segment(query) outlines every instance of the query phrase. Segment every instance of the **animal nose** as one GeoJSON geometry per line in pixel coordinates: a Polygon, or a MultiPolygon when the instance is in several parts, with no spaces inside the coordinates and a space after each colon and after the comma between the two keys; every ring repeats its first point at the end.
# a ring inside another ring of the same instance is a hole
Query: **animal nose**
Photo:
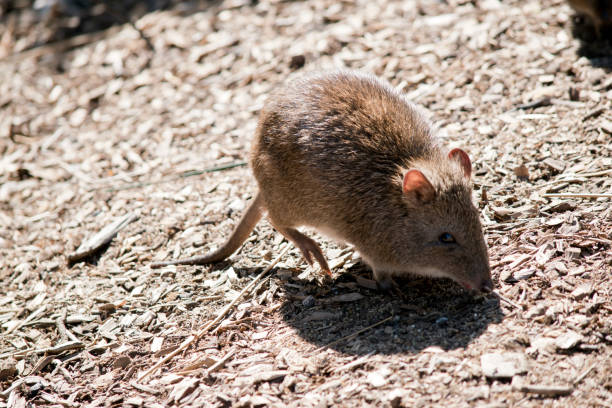
{"type": "Polygon", "coordinates": [[[487,278],[483,280],[479,288],[482,293],[488,293],[492,292],[493,288],[493,283],[491,279],[492,278],[487,278]]]}

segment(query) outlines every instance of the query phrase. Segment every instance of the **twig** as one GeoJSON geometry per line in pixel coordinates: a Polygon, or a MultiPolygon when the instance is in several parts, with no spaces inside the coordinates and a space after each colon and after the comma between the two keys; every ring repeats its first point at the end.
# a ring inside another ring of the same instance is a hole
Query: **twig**
{"type": "Polygon", "coordinates": [[[59,354],[65,351],[83,348],[84,344],[80,341],[71,341],[55,346],[41,349],[31,348],[23,350],[18,350],[1,354],[0,355],[0,359],[2,358],[18,356],[23,357],[30,354],[39,354],[44,353],[55,354],[59,354]]]}
{"type": "Polygon", "coordinates": [[[591,241],[599,243],[605,245],[612,245],[612,240],[596,237],[581,235],[575,235],[557,234],[553,234],[554,237],[557,238],[575,240],[578,238],[580,238],[586,241],[591,241]]]}
{"type": "Polygon", "coordinates": [[[157,395],[161,392],[159,389],[144,385],[145,384],[140,384],[135,381],[129,382],[131,386],[140,391],[142,391],[153,395],[157,395]]]}
{"type": "Polygon", "coordinates": [[[612,198],[612,193],[602,193],[598,194],[594,193],[547,193],[542,195],[542,197],[555,198],[612,198]]]}
{"type": "Polygon", "coordinates": [[[71,49],[101,40],[120,32],[123,27],[119,26],[113,26],[107,29],[97,32],[87,33],[69,38],[65,40],[59,41],[49,44],[42,45],[38,47],[29,49],[19,53],[10,55],[0,60],[0,63],[5,62],[12,64],[14,64],[29,58],[36,58],[48,54],[56,54],[67,51],[71,49]]]}
{"type": "Polygon", "coordinates": [[[83,259],[93,254],[103,246],[111,241],[118,232],[130,223],[138,219],[138,216],[132,213],[128,213],[105,227],[92,237],[80,245],[76,252],[68,255],[68,260],[71,264],[83,259]]]}
{"type": "Polygon", "coordinates": [[[32,369],[29,375],[34,375],[36,374],[46,367],[49,363],[56,358],[54,355],[46,355],[41,358],[38,361],[32,369]]]}
{"type": "Polygon", "coordinates": [[[1,397],[6,399],[10,394],[13,390],[19,387],[23,384],[32,382],[32,383],[36,382],[45,383],[46,381],[45,379],[39,376],[26,376],[15,381],[6,389],[4,391],[0,392],[0,397],[1,397]]]}
{"type": "Polygon", "coordinates": [[[375,353],[371,352],[355,360],[333,370],[336,372],[340,372],[346,370],[348,370],[363,364],[364,363],[375,353]]]}
{"type": "Polygon", "coordinates": [[[32,320],[46,309],[46,308],[45,304],[38,309],[33,312],[24,320],[23,320],[16,325],[6,331],[5,334],[9,334],[14,331],[21,327],[27,323],[32,320]]]}
{"type": "Polygon", "coordinates": [[[316,349],[307,355],[312,355],[317,353],[329,347],[351,338],[353,338],[366,331],[385,323],[393,318],[393,316],[390,316],[378,322],[357,331],[351,334],[338,339],[316,349]]]}
{"type": "Polygon", "coordinates": [[[198,303],[199,302],[214,300],[217,300],[223,298],[223,295],[213,295],[211,296],[207,296],[199,297],[196,299],[198,303]]]}
{"type": "Polygon", "coordinates": [[[595,177],[610,174],[612,173],[612,169],[606,169],[608,170],[604,170],[588,173],[576,173],[576,176],[585,177],[595,177]]]}
{"type": "Polygon", "coordinates": [[[525,104],[519,105],[515,107],[512,111],[523,110],[547,106],[551,106],[551,98],[547,97],[525,104]]]}
{"type": "Polygon", "coordinates": [[[63,341],[70,340],[74,341],[79,343],[79,339],[72,333],[66,328],[65,323],[67,312],[68,311],[64,310],[62,315],[56,319],[56,326],[61,337],[63,341]]]}
{"type": "Polygon", "coordinates": [[[212,365],[212,366],[208,368],[207,372],[210,373],[214,372],[220,368],[235,354],[235,350],[232,350],[226,354],[223,358],[216,363],[212,365]]]}
{"type": "Polygon", "coordinates": [[[597,117],[603,113],[606,109],[602,107],[600,108],[598,108],[586,114],[582,119],[583,123],[584,122],[592,118],[597,117]]]}
{"type": "Polygon", "coordinates": [[[39,395],[40,398],[45,401],[52,404],[58,404],[70,408],[77,407],[81,404],[59,398],[59,397],[53,395],[46,392],[41,392],[39,395]]]}
{"type": "Polygon", "coordinates": [[[287,252],[290,248],[290,244],[286,244],[280,254],[252,281],[221,311],[215,319],[207,324],[198,332],[187,339],[175,350],[163,358],[139,377],[137,381],[141,381],[150,375],[165,363],[171,360],[172,358],[185,350],[224,318],[227,313],[231,310],[244,294],[249,293],[254,286],[274,267],[287,252]]]}
{"type": "MultiPolygon", "coordinates": [[[[235,350],[232,350],[223,357],[218,361],[208,368],[206,369],[205,373],[209,374],[216,371],[220,368],[235,354],[235,350]]],[[[175,373],[181,375],[187,375],[199,369],[201,366],[199,367],[192,367],[175,373]]]]}
{"type": "Polygon", "coordinates": [[[529,393],[533,393],[550,397],[555,396],[563,396],[570,395],[574,390],[574,386],[565,386],[543,385],[533,385],[522,384],[516,387],[516,389],[522,392],[529,393]]]}
{"type": "Polygon", "coordinates": [[[561,178],[544,183],[539,184],[529,187],[534,190],[540,189],[551,186],[556,184],[565,183],[577,183],[584,182],[584,178],[597,177],[605,175],[612,173],[612,169],[606,169],[608,170],[595,171],[597,172],[584,173],[564,174],[561,178]]]}
{"type": "MultiPolygon", "coordinates": [[[[160,184],[173,181],[180,179],[212,172],[220,171],[246,165],[248,162],[241,161],[213,167],[202,170],[187,171],[175,176],[160,180],[156,181],[131,183],[118,187],[114,187],[106,189],[107,192],[113,192],[142,187],[152,185],[160,184]]],[[[100,189],[105,187],[95,187],[91,191],[100,189]]]]}
{"type": "Polygon", "coordinates": [[[516,308],[519,310],[522,310],[522,307],[516,303],[510,300],[497,292],[493,292],[499,299],[516,308]]]}
{"type": "Polygon", "coordinates": [[[573,383],[574,386],[578,385],[584,378],[586,378],[595,367],[598,364],[594,363],[585,370],[584,372],[577,376],[573,383]]]}

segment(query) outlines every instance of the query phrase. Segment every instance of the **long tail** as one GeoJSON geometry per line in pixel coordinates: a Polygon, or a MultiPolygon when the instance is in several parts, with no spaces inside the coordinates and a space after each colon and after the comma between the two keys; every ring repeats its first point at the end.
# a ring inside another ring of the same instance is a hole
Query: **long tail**
{"type": "Polygon", "coordinates": [[[247,210],[240,220],[234,231],[229,238],[221,247],[214,251],[205,255],[188,258],[157,262],[150,264],[151,268],[158,268],[170,265],[200,265],[218,262],[224,260],[237,250],[248,237],[262,216],[264,208],[261,193],[258,193],[254,200],[250,204],[247,210]]]}

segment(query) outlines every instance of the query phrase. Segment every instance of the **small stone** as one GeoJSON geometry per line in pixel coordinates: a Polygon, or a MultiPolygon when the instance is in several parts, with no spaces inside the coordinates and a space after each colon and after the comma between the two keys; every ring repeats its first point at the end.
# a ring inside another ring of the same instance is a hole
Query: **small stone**
{"type": "Polygon", "coordinates": [[[520,353],[488,353],[481,356],[481,366],[484,376],[491,378],[510,378],[518,374],[524,373],[527,371],[528,365],[526,357],[520,353]]]}

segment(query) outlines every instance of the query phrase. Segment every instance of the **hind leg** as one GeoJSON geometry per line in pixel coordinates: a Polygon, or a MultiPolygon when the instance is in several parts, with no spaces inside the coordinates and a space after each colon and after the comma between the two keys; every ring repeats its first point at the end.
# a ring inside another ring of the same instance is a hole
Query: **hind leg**
{"type": "Polygon", "coordinates": [[[312,239],[293,228],[279,228],[276,224],[274,228],[299,248],[308,264],[313,265],[314,260],[316,260],[320,267],[326,274],[331,276],[331,272],[327,263],[326,259],[317,243],[312,239]]]}

